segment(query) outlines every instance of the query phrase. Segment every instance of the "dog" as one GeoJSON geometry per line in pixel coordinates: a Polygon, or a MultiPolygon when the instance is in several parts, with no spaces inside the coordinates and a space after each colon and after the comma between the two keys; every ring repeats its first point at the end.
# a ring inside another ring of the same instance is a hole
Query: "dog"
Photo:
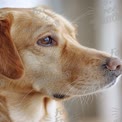
{"type": "Polygon", "coordinates": [[[80,45],[76,38],[76,29],[70,22],[60,15],[46,8],[42,7],[38,7],[34,8],[1,8],[0,11],[0,122],[56,122],[56,112],[58,107],[60,107],[60,102],[68,99],[74,96],[82,96],[90,94],[101,91],[112,86],[116,83],[116,78],[121,75],[122,65],[121,60],[117,58],[111,57],[111,55],[104,52],[89,48],[80,45]]]}

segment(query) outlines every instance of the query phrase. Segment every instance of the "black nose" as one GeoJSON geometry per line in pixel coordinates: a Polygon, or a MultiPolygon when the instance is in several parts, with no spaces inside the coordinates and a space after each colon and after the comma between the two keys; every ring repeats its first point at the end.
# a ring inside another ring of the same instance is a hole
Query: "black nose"
{"type": "Polygon", "coordinates": [[[111,71],[117,71],[122,70],[122,63],[120,59],[116,58],[109,58],[106,63],[106,68],[111,71]]]}

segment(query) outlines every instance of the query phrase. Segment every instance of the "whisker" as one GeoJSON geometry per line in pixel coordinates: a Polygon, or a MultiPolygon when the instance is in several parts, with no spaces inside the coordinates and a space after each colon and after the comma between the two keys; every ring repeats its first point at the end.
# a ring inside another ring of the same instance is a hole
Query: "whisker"
{"type": "Polygon", "coordinates": [[[23,102],[27,97],[33,90],[34,89],[30,90],[27,94],[26,93],[18,105],[22,104],[23,102]]]}
{"type": "Polygon", "coordinates": [[[77,18],[72,21],[72,23],[76,23],[77,22],[83,18],[90,15],[94,14],[94,10],[89,10],[87,11],[81,15],[77,17],[77,18]]]}

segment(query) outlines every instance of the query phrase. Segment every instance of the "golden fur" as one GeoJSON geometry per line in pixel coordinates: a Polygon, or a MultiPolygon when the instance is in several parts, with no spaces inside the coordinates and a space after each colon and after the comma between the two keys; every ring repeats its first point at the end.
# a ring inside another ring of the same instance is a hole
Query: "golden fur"
{"type": "Polygon", "coordinates": [[[6,8],[0,9],[0,118],[1,122],[46,122],[47,120],[51,122],[55,122],[56,116],[56,111],[59,105],[60,99],[53,97],[59,94],[58,97],[64,97],[60,95],[65,95],[65,99],[71,97],[75,95],[84,95],[92,93],[102,89],[111,82],[107,82],[108,76],[105,71],[101,68],[102,64],[106,64],[106,59],[111,57],[111,56],[103,52],[85,47],[81,46],[76,40],[76,30],[73,25],[61,16],[55,13],[50,10],[39,7],[40,8],[26,9],[6,8]],[[46,47],[37,45],[37,42],[40,38],[51,35],[56,41],[56,44],[52,46],[46,47]]]}

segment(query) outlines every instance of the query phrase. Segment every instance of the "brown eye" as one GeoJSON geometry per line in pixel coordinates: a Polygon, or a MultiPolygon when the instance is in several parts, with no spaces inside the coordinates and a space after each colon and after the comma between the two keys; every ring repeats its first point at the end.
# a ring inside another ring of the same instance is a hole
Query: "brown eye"
{"type": "Polygon", "coordinates": [[[37,41],[37,44],[40,46],[52,46],[56,44],[56,43],[52,37],[51,36],[47,36],[47,37],[42,38],[37,41]]]}

